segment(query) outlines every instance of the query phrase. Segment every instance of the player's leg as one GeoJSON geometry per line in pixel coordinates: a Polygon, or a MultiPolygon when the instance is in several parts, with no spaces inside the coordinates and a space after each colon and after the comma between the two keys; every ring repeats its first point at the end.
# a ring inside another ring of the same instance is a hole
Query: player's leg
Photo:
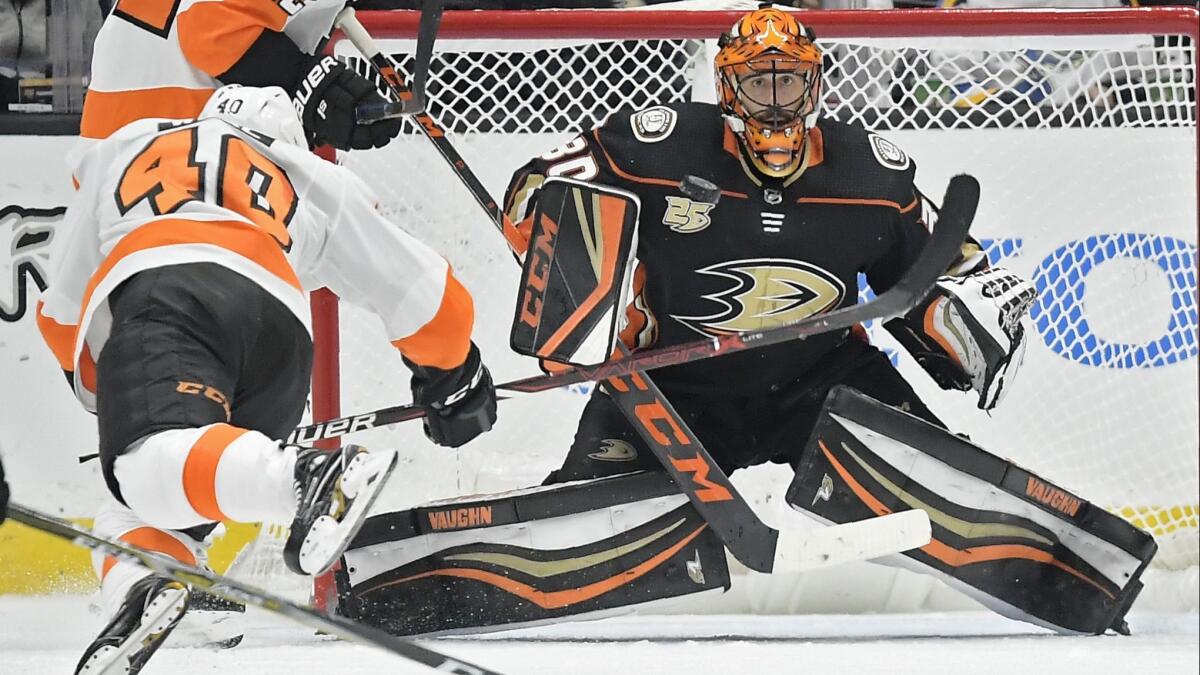
{"type": "MultiPolygon", "coordinates": [[[[108,297],[112,326],[95,368],[102,471],[112,494],[135,513],[142,523],[164,534],[223,520],[293,524],[298,541],[284,551],[289,560],[327,566],[350,538],[394,461],[394,452],[372,458],[355,446],[331,452],[282,446],[258,429],[291,428],[304,406],[311,350],[305,329],[293,316],[280,314],[277,301],[245,278],[213,264],[190,264],[147,271],[130,278],[108,297]],[[268,426],[240,413],[238,393],[258,390],[260,382],[243,382],[243,368],[260,343],[273,342],[280,358],[297,366],[272,372],[279,397],[274,409],[259,407],[259,419],[275,415],[268,426]]],[[[134,615],[114,624],[129,637],[138,634],[140,619],[134,615]]],[[[157,642],[168,636],[174,624],[152,634],[157,642]]],[[[299,564],[293,566],[312,574],[321,570],[299,564]]],[[[136,612],[135,602],[123,611],[136,612]]]]}
{"type": "MultiPolygon", "coordinates": [[[[199,312],[189,295],[177,293],[178,284],[163,270],[153,270],[134,276],[110,295],[108,305],[114,321],[96,365],[97,408],[102,474],[115,500],[98,514],[95,525],[102,533],[145,546],[190,564],[203,563],[202,529],[215,519],[201,517],[188,498],[200,500],[196,481],[184,483],[187,452],[207,430],[225,421],[228,402],[223,392],[232,390],[236,383],[221,367],[212,367],[213,355],[229,351],[212,326],[198,334],[190,332],[180,315],[199,312]],[[196,538],[181,532],[192,527],[196,538]]],[[[111,560],[96,562],[107,625],[79,662],[79,673],[103,672],[109,667],[126,667],[136,673],[175,628],[191,605],[190,590],[166,579],[152,577],[143,567],[111,560]]],[[[227,606],[218,621],[242,608],[227,606]]],[[[188,475],[195,478],[196,463],[188,475]]]]}
{"type": "Polygon", "coordinates": [[[283,445],[273,439],[297,424],[305,404],[311,365],[311,341],[305,328],[283,304],[252,281],[221,266],[205,263],[172,266],[140,274],[126,282],[110,301],[115,325],[101,355],[100,382],[101,453],[110,487],[147,522],[158,527],[183,528],[214,521],[291,523],[291,535],[284,549],[285,563],[298,574],[319,574],[330,566],[359,525],[397,459],[393,450],[370,453],[355,445],[331,451],[283,445]]]}
{"type": "MultiPolygon", "coordinates": [[[[140,565],[94,552],[92,565],[100,581],[100,602],[102,614],[109,621],[85,651],[77,665],[76,673],[102,673],[113,667],[119,673],[122,667],[133,673],[138,672],[182,618],[190,603],[188,587],[169,579],[152,576],[140,565]]],[[[110,497],[95,517],[94,527],[95,533],[166,555],[196,565],[202,558],[200,543],[185,534],[149,527],[129,509],[110,497]]]]}

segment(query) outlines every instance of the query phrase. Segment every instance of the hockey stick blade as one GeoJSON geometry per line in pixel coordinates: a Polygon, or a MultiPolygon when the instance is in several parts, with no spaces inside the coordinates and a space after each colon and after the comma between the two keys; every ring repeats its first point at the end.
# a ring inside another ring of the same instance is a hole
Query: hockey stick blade
{"type": "Polygon", "coordinates": [[[812,570],[851,562],[878,558],[925,546],[931,539],[931,525],[927,514],[924,510],[914,509],[844,524],[821,527],[807,531],[780,529],[772,572],[795,572],[812,570]]]}
{"type": "MultiPolygon", "coordinates": [[[[518,393],[536,393],[586,381],[596,381],[705,359],[851,327],[864,321],[890,318],[904,313],[923,300],[935,282],[956,259],[974,217],[979,198],[979,184],[973,177],[964,174],[952,178],[944,198],[938,221],[921,254],[893,287],[869,301],[776,327],[746,333],[725,335],[678,345],[638,351],[631,356],[594,366],[573,368],[552,374],[529,377],[498,385],[496,390],[518,393]]],[[[307,443],[424,417],[424,410],[415,406],[408,405],[390,407],[298,428],[289,437],[289,442],[307,443]]]]}
{"type": "Polygon", "coordinates": [[[423,113],[426,105],[426,85],[432,54],[443,12],[441,0],[424,0],[420,16],[414,62],[414,72],[411,86],[406,86],[394,63],[382,50],[358,20],[353,7],[347,7],[338,14],[335,24],[342,30],[355,47],[370,63],[400,101],[361,105],[356,108],[356,118],[359,124],[368,124],[390,118],[423,113]]]}
{"type": "Polygon", "coordinates": [[[11,502],[6,513],[9,517],[30,527],[90,549],[142,566],[154,573],[206,591],[229,600],[255,606],[286,617],[311,628],[349,640],[357,641],[382,649],[440,672],[464,675],[502,675],[498,672],[447,656],[371,627],[355,623],[334,615],[326,615],[205,569],[185,564],[163,555],[98,536],[89,531],[11,502]]]}

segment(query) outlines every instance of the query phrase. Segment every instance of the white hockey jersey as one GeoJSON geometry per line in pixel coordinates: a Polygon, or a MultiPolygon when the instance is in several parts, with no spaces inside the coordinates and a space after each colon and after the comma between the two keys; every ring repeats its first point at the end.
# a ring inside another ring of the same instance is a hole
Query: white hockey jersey
{"type": "Polygon", "coordinates": [[[473,320],[473,302],[442,257],[379,215],[372,191],[353,173],[294,146],[259,138],[222,120],[180,121],[149,119],[129,124],[104,141],[81,147],[71,162],[81,185],[53,244],[48,288],[39,307],[38,324],[64,370],[72,373],[76,394],[89,410],[95,410],[95,366],[109,333],[111,320],[106,297],[124,280],[146,269],[193,262],[217,263],[253,281],[286,305],[307,328],[311,320],[307,290],[326,286],[342,298],[373,310],[383,321],[389,338],[406,357],[422,365],[447,369],[459,366],[466,359],[473,320]]]}
{"type": "MultiPolygon", "coordinates": [[[[153,118],[183,119],[196,117],[213,91],[222,85],[217,78],[245,56],[246,52],[265,30],[286,34],[301,52],[313,54],[322,39],[328,35],[335,17],[345,4],[345,0],[118,0],[97,35],[93,48],[91,77],[81,120],[81,136],[86,139],[103,139],[122,126],[138,119],[153,118]]],[[[262,64],[263,70],[279,69],[281,64],[262,64]]],[[[290,82],[272,82],[285,87],[290,82]]]]}

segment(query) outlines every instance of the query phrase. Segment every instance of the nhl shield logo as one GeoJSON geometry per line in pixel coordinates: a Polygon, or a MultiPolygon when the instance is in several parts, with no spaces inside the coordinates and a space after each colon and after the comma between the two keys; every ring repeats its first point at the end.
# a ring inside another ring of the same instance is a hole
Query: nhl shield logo
{"type": "Polygon", "coordinates": [[[868,138],[872,152],[879,163],[886,168],[901,171],[909,168],[911,161],[905,152],[894,143],[876,134],[870,134],[868,138]]]}
{"type": "Polygon", "coordinates": [[[663,140],[671,134],[675,126],[677,118],[675,111],[663,106],[655,106],[638,112],[631,117],[631,128],[636,138],[643,143],[655,143],[663,140]]]}

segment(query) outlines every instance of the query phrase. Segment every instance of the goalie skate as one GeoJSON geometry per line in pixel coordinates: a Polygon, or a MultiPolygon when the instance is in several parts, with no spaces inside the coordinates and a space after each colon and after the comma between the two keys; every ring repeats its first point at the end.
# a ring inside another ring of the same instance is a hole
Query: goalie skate
{"type": "Polygon", "coordinates": [[[331,567],[363,524],[368,510],[377,497],[397,462],[397,453],[393,450],[368,452],[360,446],[348,445],[336,450],[300,449],[297,456],[295,475],[298,503],[297,513],[283,551],[285,563],[295,573],[305,575],[320,575],[331,567]]]}
{"type": "Polygon", "coordinates": [[[164,577],[149,575],[133,584],[120,608],[82,656],[75,671],[76,675],[107,675],[119,673],[132,675],[138,673],[182,618],[189,606],[189,590],[184,584],[164,577]]]}

